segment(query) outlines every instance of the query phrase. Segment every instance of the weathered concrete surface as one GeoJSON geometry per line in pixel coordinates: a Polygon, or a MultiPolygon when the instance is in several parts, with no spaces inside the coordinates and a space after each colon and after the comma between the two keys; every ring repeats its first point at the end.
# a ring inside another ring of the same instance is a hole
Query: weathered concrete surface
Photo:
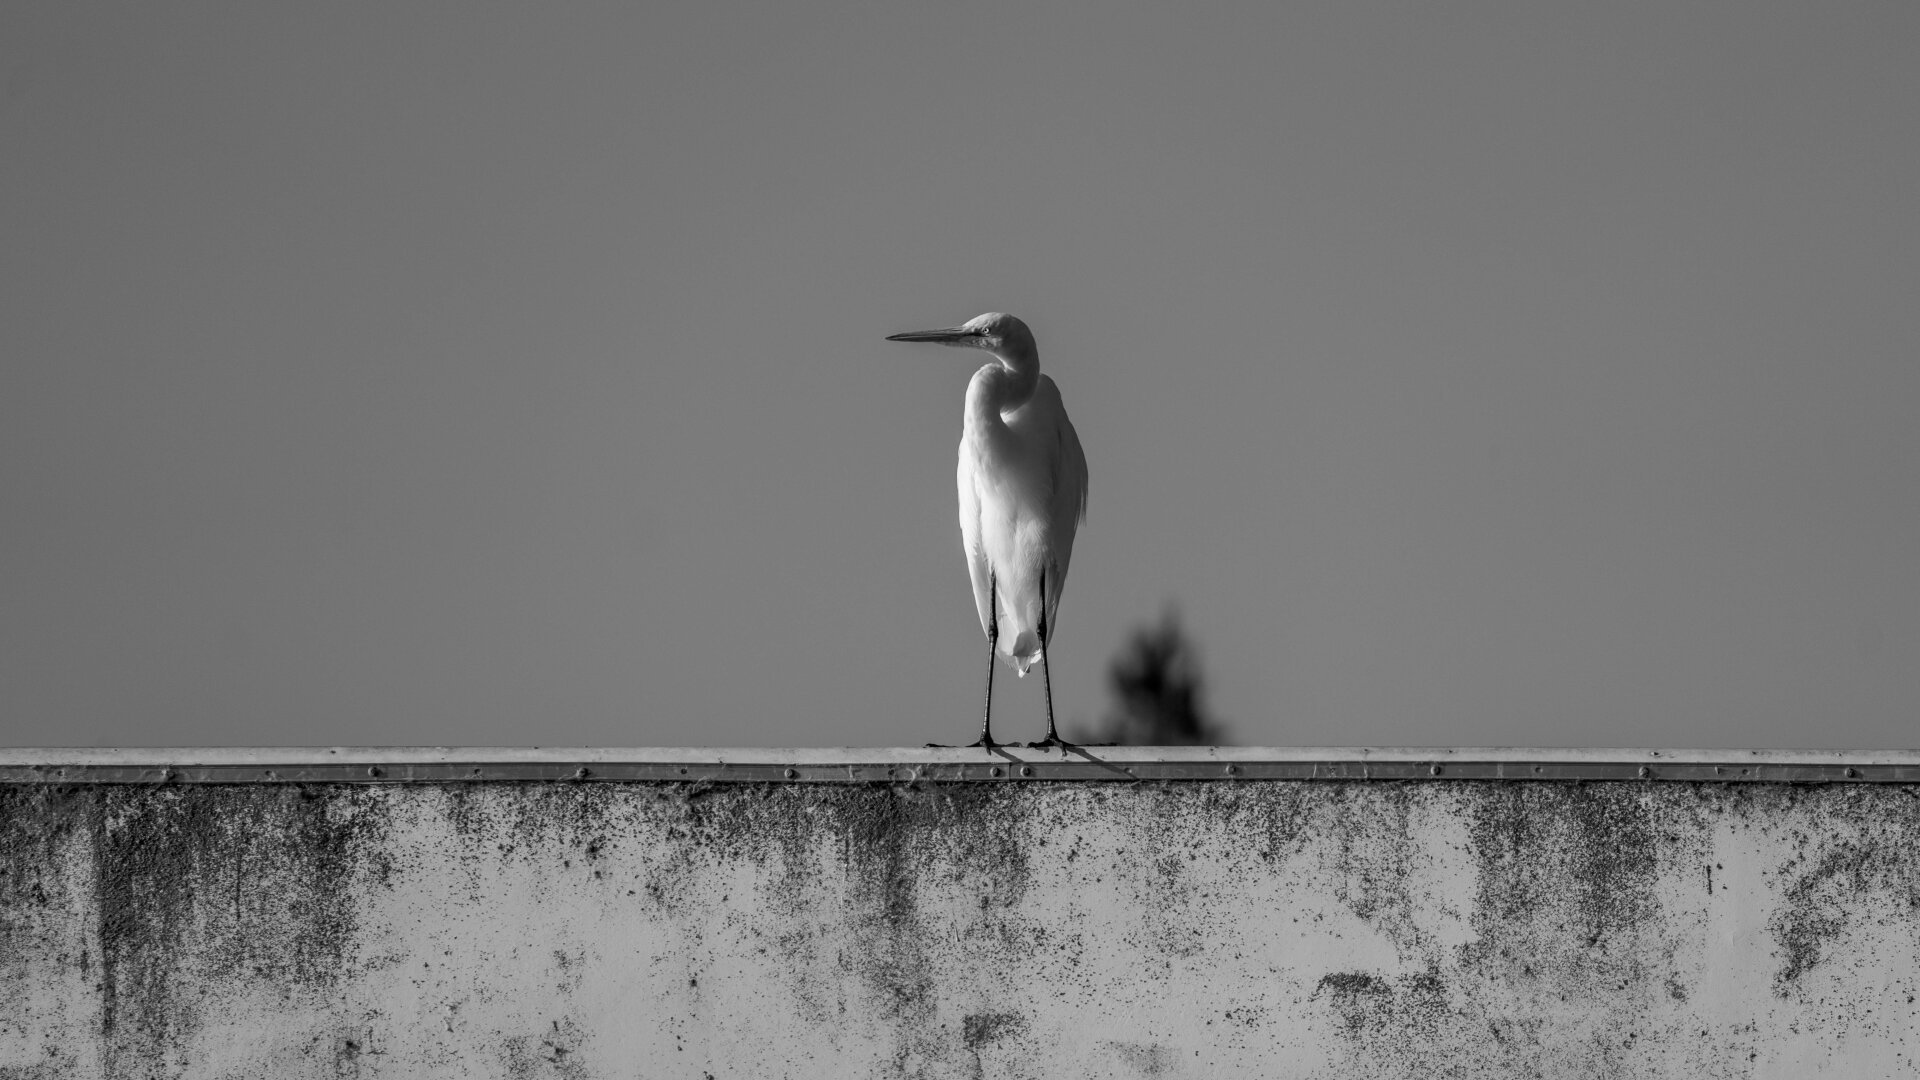
{"type": "Polygon", "coordinates": [[[533,784],[0,786],[0,1077],[1043,1077],[1174,1076],[1768,1077],[1912,1075],[1920,1036],[1920,790],[1904,785],[1442,782],[1242,782],[835,785],[630,783],[533,784]]]}

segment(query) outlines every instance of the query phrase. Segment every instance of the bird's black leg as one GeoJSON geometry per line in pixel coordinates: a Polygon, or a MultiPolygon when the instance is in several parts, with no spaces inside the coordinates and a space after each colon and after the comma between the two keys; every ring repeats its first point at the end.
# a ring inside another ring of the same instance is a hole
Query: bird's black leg
{"type": "MultiPolygon", "coordinates": [[[[989,596],[991,604],[987,629],[989,648],[989,661],[985,699],[983,710],[983,723],[981,735],[970,747],[983,747],[990,750],[1001,745],[991,738],[990,726],[995,653],[997,648],[998,629],[997,624],[997,597],[995,580],[991,572],[989,596]]],[[[947,744],[930,743],[924,744],[931,748],[946,748],[947,744]]]]}
{"type": "Polygon", "coordinates": [[[983,747],[990,750],[998,745],[991,737],[990,728],[993,678],[998,635],[997,620],[997,586],[994,576],[990,573],[988,637],[989,649],[989,659],[983,715],[983,725],[980,738],[970,746],[983,747]]]}
{"type": "Polygon", "coordinates": [[[1071,744],[1059,736],[1056,729],[1051,695],[1050,670],[1047,654],[1048,627],[1046,622],[1045,587],[1044,571],[1041,578],[1041,611],[1039,629],[1041,656],[1048,722],[1048,732],[1045,739],[1028,744],[1032,747],[1060,746],[1063,751],[1071,744]]]}

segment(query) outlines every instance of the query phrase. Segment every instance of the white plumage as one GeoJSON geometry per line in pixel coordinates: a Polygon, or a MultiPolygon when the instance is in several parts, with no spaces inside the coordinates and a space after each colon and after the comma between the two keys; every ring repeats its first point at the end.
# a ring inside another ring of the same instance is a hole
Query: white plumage
{"type": "MultiPolygon", "coordinates": [[[[1054,381],[1040,373],[1034,338],[1023,321],[1006,314],[988,312],[954,328],[894,335],[888,340],[933,342],[985,350],[995,358],[976,373],[968,386],[957,470],[960,528],[977,610],[984,631],[1023,676],[1036,661],[1045,662],[1045,647],[1053,634],[1077,529],[1085,515],[1088,471],[1084,453],[1054,381]]],[[[981,744],[990,746],[991,666],[981,744]]],[[[1049,674],[1047,681],[1049,743],[1061,743],[1053,724],[1049,674]]]]}

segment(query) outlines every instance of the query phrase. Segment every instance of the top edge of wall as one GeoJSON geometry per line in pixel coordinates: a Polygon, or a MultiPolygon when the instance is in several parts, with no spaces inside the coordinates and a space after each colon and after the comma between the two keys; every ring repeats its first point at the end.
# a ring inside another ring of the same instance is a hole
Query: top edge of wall
{"type": "Polygon", "coordinates": [[[1723,750],[1502,748],[1046,747],[1004,746],[991,748],[544,748],[540,747],[132,748],[47,748],[0,750],[0,783],[103,784],[194,784],[568,782],[852,783],[1095,781],[1329,780],[1334,781],[1643,781],[1920,784],[1920,751],[1723,750]]]}
{"type": "Polygon", "coordinates": [[[0,747],[0,767],[69,766],[520,764],[855,765],[882,763],[967,764],[997,759],[1029,762],[1091,760],[1119,763],[1275,762],[1296,764],[1365,762],[1422,764],[1456,762],[1533,764],[1620,763],[1815,765],[1920,765],[1920,749],[1871,750],[1483,747],[1086,746],[1031,748],[1023,744],[1004,744],[989,751],[974,747],[715,747],[371,746],[305,747],[245,746],[171,747],[0,747]]]}

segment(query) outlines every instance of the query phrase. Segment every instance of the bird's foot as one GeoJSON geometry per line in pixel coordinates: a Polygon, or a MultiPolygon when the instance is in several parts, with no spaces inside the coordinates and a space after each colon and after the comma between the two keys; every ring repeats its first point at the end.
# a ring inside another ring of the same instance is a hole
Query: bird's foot
{"type": "Polygon", "coordinates": [[[988,750],[992,750],[1002,745],[991,738],[991,735],[983,733],[981,737],[973,743],[967,744],[968,748],[983,748],[988,750]]]}
{"type": "Polygon", "coordinates": [[[1075,745],[1062,738],[1056,733],[1050,732],[1045,738],[1026,744],[1030,748],[1042,748],[1058,746],[1064,752],[1075,745]]]}

